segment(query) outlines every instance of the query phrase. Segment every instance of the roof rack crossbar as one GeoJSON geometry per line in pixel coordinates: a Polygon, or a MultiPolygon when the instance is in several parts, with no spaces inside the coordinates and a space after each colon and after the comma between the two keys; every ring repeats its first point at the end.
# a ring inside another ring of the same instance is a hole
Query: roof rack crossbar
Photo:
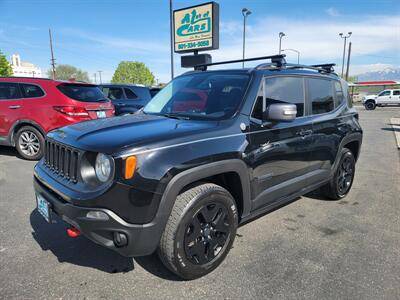
{"type": "Polygon", "coordinates": [[[319,72],[332,73],[334,73],[333,66],[335,66],[336,65],[332,63],[330,64],[311,65],[292,64],[286,64],[285,66],[286,68],[297,69],[303,68],[304,69],[308,69],[315,70],[319,72]]]}
{"type": "Polygon", "coordinates": [[[281,55],[277,54],[279,55],[275,55],[259,57],[243,59],[234,60],[217,62],[207,64],[203,64],[195,65],[194,68],[196,70],[206,70],[208,66],[210,66],[226,64],[236,63],[253,61],[271,59],[272,62],[276,64],[281,66],[284,62],[284,57],[287,55],[283,54],[281,55]]]}

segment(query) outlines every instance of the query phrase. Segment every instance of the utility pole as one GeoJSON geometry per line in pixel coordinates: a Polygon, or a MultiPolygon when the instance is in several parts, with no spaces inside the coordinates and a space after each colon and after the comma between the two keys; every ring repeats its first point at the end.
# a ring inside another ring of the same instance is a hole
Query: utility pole
{"type": "Polygon", "coordinates": [[[52,36],[50,28],[49,31],[49,36],[50,44],[51,58],[52,74],[52,79],[55,80],[56,78],[56,77],[55,60],[53,51],[52,36]]]}
{"type": "Polygon", "coordinates": [[[174,77],[174,31],[175,31],[173,23],[173,7],[172,0],[169,1],[170,15],[170,49],[171,71],[171,81],[174,77]]]}
{"type": "Polygon", "coordinates": [[[97,83],[97,73],[94,73],[94,78],[96,85],[97,83]]]}
{"type": "Polygon", "coordinates": [[[349,72],[350,59],[351,53],[351,48],[352,44],[350,41],[349,45],[348,54],[347,61],[346,76],[346,81],[348,80],[349,72]]]}
{"type": "MultiPolygon", "coordinates": [[[[245,8],[242,9],[243,21],[243,61],[245,58],[245,42],[246,34],[245,36],[246,30],[246,20],[248,16],[252,13],[249,9],[245,8]]],[[[242,63],[242,68],[244,68],[244,60],[242,63]]]]}
{"type": "Polygon", "coordinates": [[[345,56],[346,48],[346,44],[347,38],[349,38],[352,34],[352,32],[348,32],[348,35],[347,36],[342,33],[339,33],[339,36],[344,39],[344,46],[343,50],[342,67],[341,76],[343,79],[344,73],[345,56]]]}
{"type": "Polygon", "coordinates": [[[100,70],[98,71],[99,75],[99,80],[100,84],[102,84],[102,80],[101,75],[102,71],[100,70]]]}

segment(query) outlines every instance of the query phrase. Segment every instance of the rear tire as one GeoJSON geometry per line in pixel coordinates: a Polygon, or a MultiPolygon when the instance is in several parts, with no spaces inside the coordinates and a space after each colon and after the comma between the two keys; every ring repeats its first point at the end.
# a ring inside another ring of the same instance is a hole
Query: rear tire
{"type": "Polygon", "coordinates": [[[344,198],[349,192],[352,186],[355,172],[355,159],[353,154],[348,148],[343,148],[341,153],[341,157],[333,178],[326,185],[322,187],[322,191],[324,195],[333,200],[338,200],[344,198]]]}
{"type": "Polygon", "coordinates": [[[158,253],[161,260],[166,267],[183,279],[188,280],[198,278],[207,274],[214,270],[225,258],[230,250],[235,238],[238,222],[238,216],[235,201],[229,192],[220,186],[213,184],[201,184],[181,193],[177,198],[168,221],[160,242],[158,253]]]}
{"type": "Polygon", "coordinates": [[[376,105],[374,101],[367,101],[364,105],[366,110],[374,110],[376,107],[376,105]]]}
{"type": "Polygon", "coordinates": [[[43,136],[40,131],[35,128],[31,126],[24,126],[17,131],[15,138],[15,142],[16,148],[18,152],[21,157],[27,160],[39,160],[43,156],[44,150],[44,144],[45,140],[43,136]]]}

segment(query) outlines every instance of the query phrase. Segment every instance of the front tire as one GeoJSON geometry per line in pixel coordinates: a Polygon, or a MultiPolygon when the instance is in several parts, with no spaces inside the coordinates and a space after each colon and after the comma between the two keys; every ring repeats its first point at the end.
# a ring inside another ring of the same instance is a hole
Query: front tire
{"type": "Polygon", "coordinates": [[[43,156],[44,150],[44,138],[42,134],[35,128],[31,126],[24,126],[17,131],[15,141],[16,148],[21,157],[27,160],[39,160],[43,156]]]}
{"type": "Polygon", "coordinates": [[[158,253],[161,260],[166,267],[183,279],[188,280],[198,278],[207,274],[214,270],[225,258],[230,250],[235,238],[238,222],[238,217],[236,205],[234,199],[228,191],[217,185],[208,183],[196,186],[181,193],[177,198],[168,221],[160,242],[158,253]]]}
{"type": "Polygon", "coordinates": [[[353,154],[348,148],[343,148],[341,153],[341,157],[336,171],[332,179],[324,186],[322,188],[323,193],[329,198],[333,200],[338,200],[344,198],[349,192],[352,186],[355,172],[355,159],[353,154]]]}
{"type": "Polygon", "coordinates": [[[376,107],[376,103],[373,101],[367,101],[364,106],[365,106],[365,109],[368,110],[374,110],[376,107]]]}

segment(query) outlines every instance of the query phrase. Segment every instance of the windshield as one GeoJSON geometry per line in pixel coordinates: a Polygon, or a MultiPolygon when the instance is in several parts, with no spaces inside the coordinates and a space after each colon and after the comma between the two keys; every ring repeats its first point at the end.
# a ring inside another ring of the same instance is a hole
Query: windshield
{"type": "Polygon", "coordinates": [[[107,100],[102,92],[99,87],[91,85],[79,84],[62,84],[58,86],[57,87],[62,93],[68,97],[78,101],[87,102],[94,102],[103,101],[107,100]]]}
{"type": "Polygon", "coordinates": [[[176,78],[172,81],[164,88],[145,106],[143,113],[164,115],[172,117],[180,117],[202,119],[226,119],[233,115],[240,103],[244,94],[250,77],[246,74],[196,73],[176,78]]]}

